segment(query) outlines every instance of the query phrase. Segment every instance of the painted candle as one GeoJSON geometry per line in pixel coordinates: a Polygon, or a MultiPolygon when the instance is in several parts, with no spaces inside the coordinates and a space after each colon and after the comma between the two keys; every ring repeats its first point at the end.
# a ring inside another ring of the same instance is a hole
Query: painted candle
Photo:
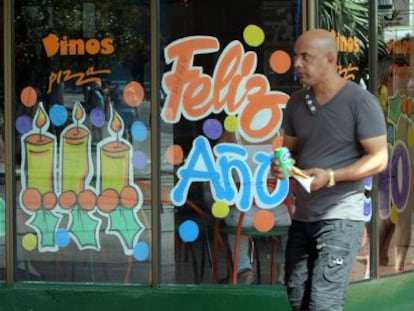
{"type": "Polygon", "coordinates": [[[85,182],[89,172],[89,155],[90,133],[88,129],[79,123],[83,122],[86,116],[85,111],[78,101],[75,105],[72,117],[76,124],[71,125],[62,133],[61,148],[61,179],[62,183],[61,190],[63,192],[71,190],[78,194],[85,189],[85,182]]]}
{"type": "Polygon", "coordinates": [[[39,133],[30,134],[25,137],[24,141],[26,149],[26,172],[25,172],[27,181],[26,188],[34,188],[38,190],[43,194],[49,192],[54,192],[54,177],[56,138],[49,133],[40,133],[43,127],[47,128],[49,121],[41,103],[40,103],[34,119],[34,127],[39,128],[39,133]]]}
{"type": "MultiPolygon", "coordinates": [[[[129,184],[130,156],[131,146],[128,144],[115,138],[115,139],[103,145],[100,150],[101,172],[100,171],[101,181],[101,192],[107,189],[113,189],[120,193],[123,188],[129,184]]],[[[117,114],[113,111],[113,117],[110,124],[111,131],[115,134],[114,136],[122,134],[122,129],[123,125],[121,120],[117,114]]]]}

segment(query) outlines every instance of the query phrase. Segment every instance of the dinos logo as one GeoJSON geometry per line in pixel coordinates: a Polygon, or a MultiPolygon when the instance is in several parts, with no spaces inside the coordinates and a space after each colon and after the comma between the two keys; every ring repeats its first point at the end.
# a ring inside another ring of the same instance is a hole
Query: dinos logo
{"type": "Polygon", "coordinates": [[[84,54],[93,55],[100,54],[107,55],[112,54],[115,50],[113,43],[113,39],[109,38],[105,38],[101,40],[95,39],[94,38],[88,39],[70,39],[66,36],[63,36],[60,40],[57,35],[53,34],[49,34],[48,36],[42,39],[44,48],[48,57],[51,57],[57,54],[64,56],[69,55],[73,56],[78,55],[86,55],[84,54]]]}

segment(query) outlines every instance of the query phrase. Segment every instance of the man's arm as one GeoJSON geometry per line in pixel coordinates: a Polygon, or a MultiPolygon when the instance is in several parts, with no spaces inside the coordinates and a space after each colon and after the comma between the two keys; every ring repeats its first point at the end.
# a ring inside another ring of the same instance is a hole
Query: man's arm
{"type": "Polygon", "coordinates": [[[291,153],[293,158],[295,158],[295,157],[297,150],[296,151],[297,145],[297,139],[296,137],[284,135],[284,138],[283,145],[288,148],[291,153]]]}
{"type": "Polygon", "coordinates": [[[366,177],[371,176],[377,174],[381,172],[386,168],[388,161],[388,150],[387,139],[386,135],[375,137],[359,141],[363,147],[365,151],[365,155],[358,160],[352,164],[346,167],[335,170],[335,178],[337,182],[343,181],[347,181],[360,180],[366,177]]]}
{"type": "MultiPolygon", "coordinates": [[[[366,177],[380,173],[386,168],[388,161],[388,152],[387,139],[386,135],[379,136],[359,141],[365,150],[365,155],[353,163],[345,167],[339,168],[334,170],[334,177],[336,182],[351,181],[360,180],[366,177]]],[[[329,171],[326,169],[314,168],[305,171],[310,175],[315,177],[312,183],[311,190],[314,191],[319,189],[327,185],[329,181],[329,171]]]]}

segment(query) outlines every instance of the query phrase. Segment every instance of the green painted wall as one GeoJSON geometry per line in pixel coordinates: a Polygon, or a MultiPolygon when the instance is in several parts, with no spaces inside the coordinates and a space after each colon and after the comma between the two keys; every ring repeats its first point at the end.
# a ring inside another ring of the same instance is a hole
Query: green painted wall
{"type": "MultiPolygon", "coordinates": [[[[30,284],[26,283],[0,287],[0,311],[96,311],[132,310],[147,311],[205,311],[235,310],[240,311],[265,310],[289,310],[288,302],[283,287],[259,287],[187,286],[162,286],[158,288],[118,285],[102,286],[94,286],[82,284],[30,284]]],[[[371,311],[391,310],[396,311],[414,311],[414,273],[406,273],[399,276],[390,277],[377,280],[352,284],[349,289],[345,311],[371,311]]]]}

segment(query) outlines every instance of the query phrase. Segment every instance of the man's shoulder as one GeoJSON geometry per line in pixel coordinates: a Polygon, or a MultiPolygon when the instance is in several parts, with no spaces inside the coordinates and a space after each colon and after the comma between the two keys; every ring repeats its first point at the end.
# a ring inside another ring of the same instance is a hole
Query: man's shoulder
{"type": "Polygon", "coordinates": [[[366,94],[368,94],[373,95],[368,90],[364,88],[360,85],[354,81],[348,80],[346,82],[346,86],[349,91],[354,92],[366,94]]]}
{"type": "Polygon", "coordinates": [[[366,89],[365,89],[354,81],[347,81],[346,86],[346,94],[349,94],[350,98],[356,98],[360,99],[364,98],[370,102],[377,102],[378,100],[376,96],[366,89]]]}

